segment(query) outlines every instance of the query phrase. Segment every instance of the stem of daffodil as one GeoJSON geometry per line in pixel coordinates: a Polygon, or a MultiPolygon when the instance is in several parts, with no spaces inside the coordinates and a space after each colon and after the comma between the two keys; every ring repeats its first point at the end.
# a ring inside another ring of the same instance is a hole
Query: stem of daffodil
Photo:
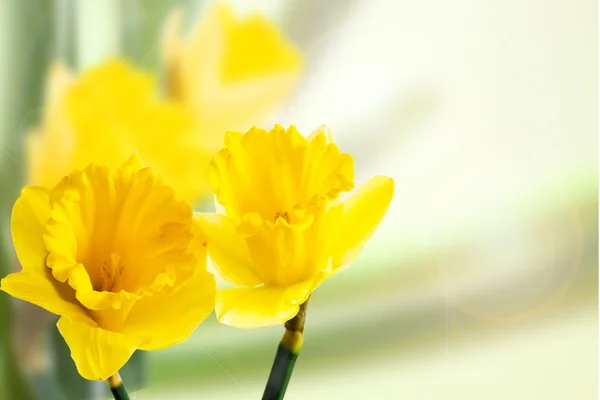
{"type": "Polygon", "coordinates": [[[118,372],[108,379],[108,383],[115,400],[130,400],[128,393],[124,384],[118,372]]]}
{"type": "Polygon", "coordinates": [[[303,333],[306,315],[306,311],[308,300],[300,306],[296,316],[285,323],[285,333],[279,345],[263,396],[261,400],[283,400],[296,361],[303,344],[303,333]]]}

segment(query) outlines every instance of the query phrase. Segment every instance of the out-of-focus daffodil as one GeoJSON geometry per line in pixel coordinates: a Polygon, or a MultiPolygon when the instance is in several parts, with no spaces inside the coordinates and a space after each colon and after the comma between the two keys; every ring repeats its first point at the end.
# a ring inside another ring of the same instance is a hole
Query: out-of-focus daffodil
{"type": "Polygon", "coordinates": [[[158,97],[152,76],[136,69],[120,59],[110,59],[84,72],[78,77],[73,77],[65,67],[57,62],[50,71],[46,94],[46,104],[42,124],[27,140],[28,184],[50,186],[74,169],[81,169],[93,162],[115,168],[134,151],[138,152],[148,165],[176,190],[177,195],[189,201],[194,201],[207,195],[210,191],[205,175],[210,159],[197,128],[195,116],[184,106],[172,101],[162,101],[158,97]]]}
{"type": "Polygon", "coordinates": [[[219,290],[217,295],[216,312],[220,322],[237,327],[250,328],[284,323],[298,314],[299,308],[321,282],[351,263],[361,250],[384,216],[393,195],[393,180],[380,175],[364,183],[348,200],[342,200],[341,193],[353,189],[353,160],[351,156],[340,152],[326,127],[319,128],[306,139],[293,126],[286,130],[279,125],[269,132],[255,128],[246,133],[228,132],[225,137],[224,147],[211,162],[210,180],[218,202],[225,209],[223,214],[201,213],[198,220],[207,237],[209,255],[223,278],[238,287],[219,290]]]}
{"type": "Polygon", "coordinates": [[[54,62],[48,72],[44,96],[44,105],[41,124],[35,128],[27,135],[25,144],[26,150],[25,156],[27,163],[27,182],[32,185],[51,186],[73,169],[69,167],[75,141],[68,124],[68,117],[64,108],[64,95],[74,79],[71,73],[65,65],[59,62],[54,62]]]}
{"type": "Polygon", "coordinates": [[[266,114],[289,93],[297,79],[301,68],[301,55],[281,34],[273,24],[262,16],[256,15],[238,21],[226,5],[218,5],[212,8],[186,41],[180,37],[180,14],[174,13],[166,26],[164,47],[167,99],[160,99],[153,77],[119,59],[109,59],[75,77],[64,65],[56,62],[49,71],[42,122],[27,139],[28,184],[49,186],[74,169],[82,168],[92,162],[115,167],[133,151],[137,151],[151,167],[173,187],[178,195],[191,202],[201,201],[211,193],[206,174],[211,156],[221,143],[223,132],[229,129],[244,128],[266,114]]]}
{"type": "Polygon", "coordinates": [[[69,347],[80,374],[89,380],[104,380],[117,373],[136,349],[157,350],[184,341],[213,308],[215,284],[214,277],[206,271],[205,239],[193,222],[192,209],[188,204],[175,198],[173,190],[164,184],[134,154],[116,170],[92,164],[86,168],[70,173],[51,189],[38,186],[25,187],[13,208],[11,228],[14,245],[23,269],[1,280],[1,289],[16,297],[35,304],[61,316],[58,326],[69,347]]]}
{"type": "Polygon", "coordinates": [[[167,95],[191,106],[198,115],[202,133],[216,150],[222,141],[222,132],[229,130],[245,130],[269,112],[290,93],[298,79],[302,65],[301,54],[265,16],[254,14],[244,19],[237,19],[230,8],[224,4],[218,4],[208,9],[206,16],[196,25],[187,38],[182,38],[182,14],[176,12],[171,15],[165,27],[163,42],[163,53],[167,95]]]}

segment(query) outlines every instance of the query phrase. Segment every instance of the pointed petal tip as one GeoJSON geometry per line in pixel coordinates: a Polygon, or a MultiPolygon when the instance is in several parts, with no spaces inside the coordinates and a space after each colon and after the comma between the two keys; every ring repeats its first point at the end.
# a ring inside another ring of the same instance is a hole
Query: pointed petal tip
{"type": "Polygon", "coordinates": [[[332,131],[327,125],[323,124],[321,125],[311,132],[307,138],[308,141],[311,142],[316,138],[322,135],[323,136],[325,137],[325,144],[335,143],[334,137],[332,131]]]}
{"type": "Polygon", "coordinates": [[[382,183],[380,183],[390,190],[392,195],[393,195],[395,188],[395,183],[394,179],[388,176],[385,176],[381,175],[383,176],[378,176],[382,183]]]}
{"type": "Polygon", "coordinates": [[[382,175],[378,175],[370,179],[361,186],[360,190],[364,187],[365,193],[370,192],[377,192],[377,198],[378,196],[385,205],[386,203],[386,210],[389,205],[394,194],[395,188],[395,183],[392,177],[382,175]]]}
{"type": "Polygon", "coordinates": [[[146,167],[145,163],[143,161],[139,155],[138,151],[134,149],[134,151],[130,157],[121,165],[121,169],[132,169],[135,171],[140,170],[146,167]]]}

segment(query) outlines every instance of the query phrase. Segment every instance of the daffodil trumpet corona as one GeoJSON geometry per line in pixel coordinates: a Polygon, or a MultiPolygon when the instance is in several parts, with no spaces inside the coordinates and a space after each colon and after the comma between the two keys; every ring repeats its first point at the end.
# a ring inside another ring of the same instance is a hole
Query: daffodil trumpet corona
{"type": "Polygon", "coordinates": [[[219,322],[239,328],[253,328],[286,323],[286,328],[265,394],[266,399],[282,399],[294,364],[301,347],[307,299],[322,282],[348,266],[358,255],[385,215],[393,195],[394,186],[392,178],[381,176],[372,178],[362,185],[348,199],[343,196],[354,188],[353,157],[340,151],[327,127],[322,126],[305,138],[293,125],[287,129],[277,125],[270,131],[254,128],[245,133],[227,132],[221,149],[209,166],[209,181],[215,194],[217,213],[197,213],[197,220],[207,239],[207,249],[215,269],[223,279],[235,286],[217,291],[215,310],[219,322]]]}
{"type": "Polygon", "coordinates": [[[195,224],[191,207],[183,201],[148,168],[137,155],[133,155],[115,169],[93,164],[84,169],[71,172],[52,188],[33,186],[25,187],[13,208],[11,222],[12,240],[23,270],[2,279],[0,288],[14,297],[30,302],[60,316],[58,328],[70,349],[72,358],[81,376],[89,380],[110,380],[109,385],[127,399],[118,371],[136,350],[159,350],[184,341],[213,310],[216,286],[214,276],[206,271],[206,239],[195,224]]]}

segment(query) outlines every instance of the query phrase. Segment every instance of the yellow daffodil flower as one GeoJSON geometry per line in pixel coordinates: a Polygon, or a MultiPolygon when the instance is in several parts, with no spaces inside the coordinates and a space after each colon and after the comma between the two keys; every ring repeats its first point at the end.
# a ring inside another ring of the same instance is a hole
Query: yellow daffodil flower
{"type": "Polygon", "coordinates": [[[86,71],[80,77],[74,77],[61,63],[56,63],[50,71],[46,93],[46,101],[42,124],[28,139],[27,148],[28,183],[32,185],[50,186],[74,169],[81,169],[93,162],[115,168],[134,151],[138,152],[145,162],[176,190],[177,195],[191,202],[210,194],[210,188],[205,177],[210,157],[198,132],[193,113],[180,104],[170,101],[163,101],[158,98],[152,76],[141,71],[118,59],[110,59],[86,71]]]}
{"type": "Polygon", "coordinates": [[[182,13],[174,12],[166,22],[163,40],[163,59],[166,75],[166,87],[168,95],[191,106],[198,115],[201,130],[216,152],[222,141],[222,132],[241,129],[245,130],[269,112],[291,92],[299,77],[302,65],[302,57],[299,51],[284,37],[275,24],[260,14],[253,14],[244,19],[238,19],[227,5],[220,3],[209,8],[205,17],[196,25],[187,38],[182,37],[182,13]]]}
{"type": "Polygon", "coordinates": [[[116,170],[93,164],[69,174],[51,189],[38,186],[25,186],[13,209],[11,225],[13,241],[23,271],[6,276],[1,282],[1,289],[13,296],[32,303],[61,316],[57,326],[71,350],[71,354],[81,376],[90,380],[105,380],[117,373],[136,349],[157,350],[184,341],[214,308],[215,284],[214,277],[206,271],[205,239],[193,222],[192,209],[188,204],[175,198],[173,190],[162,183],[135,153],[116,170]]]}
{"type": "Polygon", "coordinates": [[[380,176],[371,179],[362,185],[351,197],[344,201],[340,193],[350,191],[354,186],[353,157],[339,151],[327,127],[320,127],[306,139],[293,126],[286,130],[279,125],[269,132],[255,127],[246,133],[228,132],[225,137],[224,148],[218,152],[210,166],[210,179],[217,201],[224,211],[219,214],[201,213],[198,220],[207,238],[208,252],[220,275],[231,284],[239,286],[217,291],[216,312],[220,322],[242,328],[250,328],[283,323],[296,315],[313,290],[324,280],[350,264],[361,250],[384,216],[393,195],[393,182],[391,178],[380,176]]]}
{"type": "Polygon", "coordinates": [[[223,134],[228,129],[242,129],[268,113],[290,93],[299,75],[302,61],[299,51],[286,41],[274,25],[264,17],[255,15],[243,20],[237,20],[228,6],[221,4],[211,8],[186,42],[181,37],[180,14],[174,13],[166,25],[164,44],[165,83],[167,99],[160,99],[153,77],[119,59],[109,59],[75,77],[62,63],[55,62],[49,71],[42,123],[26,138],[27,182],[33,185],[50,186],[71,170],[84,168],[89,162],[115,167],[134,150],[186,200],[195,203],[212,194],[206,177],[210,159],[221,143],[223,134]]]}

